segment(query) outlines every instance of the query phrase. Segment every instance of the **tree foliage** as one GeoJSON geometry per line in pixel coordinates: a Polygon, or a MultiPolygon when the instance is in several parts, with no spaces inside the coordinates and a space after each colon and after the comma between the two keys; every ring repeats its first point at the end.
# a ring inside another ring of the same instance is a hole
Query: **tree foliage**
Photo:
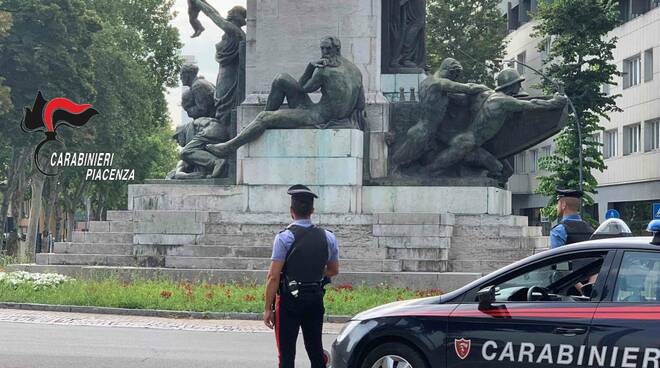
{"type": "MultiPolygon", "coordinates": [[[[115,152],[114,168],[134,169],[137,182],[150,177],[160,177],[176,163],[176,148],[171,139],[171,131],[165,96],[166,87],[175,86],[181,61],[178,52],[181,46],[177,30],[171,25],[173,0],[0,0],[0,9],[10,9],[13,24],[0,44],[0,77],[11,90],[11,99],[15,108],[1,117],[0,137],[12,147],[12,154],[0,156],[6,173],[27,169],[15,167],[17,161],[10,158],[31,156],[35,143],[44,138],[38,134],[25,134],[18,128],[24,106],[31,106],[38,90],[42,91],[47,99],[62,96],[77,102],[91,103],[100,113],[85,126],[77,129],[62,128],[57,131],[69,152],[115,152]]],[[[64,169],[53,181],[47,181],[44,196],[54,196],[45,200],[55,202],[59,210],[72,216],[87,196],[100,209],[125,207],[127,182],[106,183],[85,181],[83,168],[64,169]]],[[[36,174],[30,173],[27,181],[34,180],[36,174]]],[[[22,193],[8,193],[19,198],[22,193]]]]}
{"type": "Polygon", "coordinates": [[[474,1],[460,0],[428,0],[427,5],[427,55],[430,66],[435,70],[445,57],[451,57],[460,61],[464,68],[463,80],[467,81],[483,83],[490,85],[494,84],[493,73],[487,66],[490,61],[503,58],[505,49],[506,21],[498,8],[500,0],[478,0],[474,1]]]}
{"type": "MultiPolygon", "coordinates": [[[[555,140],[556,149],[553,155],[543,158],[540,163],[541,168],[551,173],[547,176],[540,177],[540,185],[536,192],[549,196],[551,200],[544,210],[545,214],[556,218],[554,191],[558,187],[576,189],[580,187],[579,174],[579,152],[582,151],[584,168],[582,186],[585,193],[583,204],[590,205],[594,203],[593,198],[598,184],[593,174],[594,170],[603,171],[606,167],[603,161],[601,149],[602,144],[593,138],[602,130],[599,124],[600,119],[607,119],[610,112],[621,111],[616,105],[616,97],[602,93],[603,84],[617,85],[612,78],[619,75],[616,65],[612,63],[613,53],[617,40],[607,35],[618,25],[618,2],[610,0],[556,0],[552,2],[540,2],[536,17],[540,22],[536,27],[536,36],[543,38],[552,36],[553,40],[549,54],[551,60],[545,69],[548,76],[552,79],[560,82],[564,87],[566,95],[571,99],[575,108],[575,115],[570,117],[566,126],[555,140]],[[581,129],[581,142],[578,138],[578,123],[581,129]]],[[[548,80],[543,80],[545,91],[553,91],[554,87],[548,80]]]]}
{"type": "MultiPolygon", "coordinates": [[[[5,113],[9,112],[13,106],[11,102],[10,95],[10,89],[3,85],[4,79],[0,75],[0,116],[5,113]]],[[[11,27],[12,23],[12,18],[10,12],[0,11],[0,43],[4,37],[5,38],[11,27]]]]}

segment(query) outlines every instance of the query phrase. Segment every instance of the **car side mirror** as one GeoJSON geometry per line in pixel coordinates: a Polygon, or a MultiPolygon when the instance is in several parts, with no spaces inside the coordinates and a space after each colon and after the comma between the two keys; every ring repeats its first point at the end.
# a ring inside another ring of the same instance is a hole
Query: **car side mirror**
{"type": "Polygon", "coordinates": [[[490,286],[480,290],[477,294],[477,298],[479,303],[479,310],[487,310],[492,308],[492,304],[495,302],[496,292],[496,286],[490,286]]]}

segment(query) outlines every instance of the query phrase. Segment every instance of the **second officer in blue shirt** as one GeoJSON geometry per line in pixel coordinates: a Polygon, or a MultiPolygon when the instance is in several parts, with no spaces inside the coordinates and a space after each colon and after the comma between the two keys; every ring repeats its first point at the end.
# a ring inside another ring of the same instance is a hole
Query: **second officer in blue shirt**
{"type": "Polygon", "coordinates": [[[294,368],[297,336],[302,328],[305,346],[312,368],[324,368],[327,362],[322,345],[322,328],[325,309],[323,302],[323,278],[337,276],[339,267],[337,240],[333,233],[314,225],[310,218],[314,210],[313,203],[318,196],[304,185],[293,185],[287,192],[291,197],[290,213],[294,221],[276,236],[274,243],[265,295],[264,323],[270,328],[275,328],[279,359],[279,368],[294,368]]]}
{"type": "Polygon", "coordinates": [[[550,233],[550,242],[551,248],[556,248],[568,244],[589,240],[594,231],[590,224],[584,221],[579,214],[581,206],[581,199],[583,195],[582,191],[572,190],[565,190],[557,189],[557,213],[560,218],[559,223],[553,227],[550,233]]]}

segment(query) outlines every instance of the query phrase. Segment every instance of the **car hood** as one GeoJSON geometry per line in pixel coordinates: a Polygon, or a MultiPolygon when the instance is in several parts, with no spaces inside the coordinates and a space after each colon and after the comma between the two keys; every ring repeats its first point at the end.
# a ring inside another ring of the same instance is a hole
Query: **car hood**
{"type": "Polygon", "coordinates": [[[386,317],[424,315],[440,315],[450,313],[456,306],[452,304],[441,304],[443,297],[428,297],[430,298],[415,299],[390,303],[367,310],[356,315],[353,320],[365,320],[386,317]]]}

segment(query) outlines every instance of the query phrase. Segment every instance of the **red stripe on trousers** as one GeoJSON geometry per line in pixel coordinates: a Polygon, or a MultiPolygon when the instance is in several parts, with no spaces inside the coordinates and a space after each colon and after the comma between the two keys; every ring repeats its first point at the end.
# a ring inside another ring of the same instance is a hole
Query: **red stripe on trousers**
{"type": "Polygon", "coordinates": [[[280,312],[280,296],[276,294],[275,311],[275,329],[276,341],[278,353],[278,366],[282,365],[281,364],[280,340],[280,320],[279,316],[280,312]]]}

